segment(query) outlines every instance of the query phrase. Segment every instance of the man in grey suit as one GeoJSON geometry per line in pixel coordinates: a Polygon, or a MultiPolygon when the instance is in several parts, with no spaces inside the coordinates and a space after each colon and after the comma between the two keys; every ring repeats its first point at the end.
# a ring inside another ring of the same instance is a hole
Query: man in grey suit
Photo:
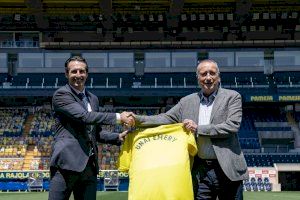
{"type": "Polygon", "coordinates": [[[220,74],[218,66],[215,61],[207,59],[200,62],[197,68],[197,79],[202,91],[184,97],[171,109],[168,112],[153,116],[134,115],[137,124],[142,125],[153,125],[183,122],[185,128],[193,132],[196,138],[198,147],[198,156],[195,156],[192,172],[194,188],[195,199],[215,199],[218,197],[219,200],[243,199],[243,180],[248,178],[247,166],[238,139],[238,131],[241,123],[242,115],[242,100],[240,94],[235,91],[221,88],[220,85],[220,74]]]}
{"type": "Polygon", "coordinates": [[[133,126],[134,121],[129,112],[117,113],[107,113],[99,112],[99,102],[96,96],[86,90],[85,83],[88,76],[88,66],[86,60],[79,56],[75,56],[68,59],[65,63],[65,75],[68,80],[68,84],[58,89],[53,96],[52,103],[56,120],[55,137],[52,149],[52,153],[50,161],[50,171],[51,175],[50,180],[49,200],[68,200],[73,191],[74,199],[79,200],[96,200],[97,182],[97,175],[99,170],[98,161],[98,153],[97,142],[102,142],[119,144],[127,134],[127,130],[122,133],[113,133],[102,130],[100,125],[105,124],[115,124],[119,121],[133,126]]]}

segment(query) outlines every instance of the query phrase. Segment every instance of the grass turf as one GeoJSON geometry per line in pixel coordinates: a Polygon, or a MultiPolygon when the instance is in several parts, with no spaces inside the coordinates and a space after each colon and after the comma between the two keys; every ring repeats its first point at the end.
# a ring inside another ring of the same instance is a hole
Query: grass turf
{"type": "MultiPolygon", "coordinates": [[[[247,200],[280,200],[284,199],[289,200],[298,200],[300,195],[300,192],[244,192],[244,199],[247,200]]],[[[46,200],[48,196],[48,192],[0,192],[0,199],[7,200],[41,200],[45,199],[46,200]]],[[[97,200],[126,200],[127,198],[127,192],[98,192],[97,195],[97,200]]],[[[73,200],[73,197],[71,197],[70,200],[73,200]]]]}

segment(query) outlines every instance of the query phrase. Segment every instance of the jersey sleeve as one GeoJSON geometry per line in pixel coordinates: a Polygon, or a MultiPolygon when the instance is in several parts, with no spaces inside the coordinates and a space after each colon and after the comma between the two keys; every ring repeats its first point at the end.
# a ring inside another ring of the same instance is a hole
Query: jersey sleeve
{"type": "Polygon", "coordinates": [[[123,144],[119,155],[117,164],[118,170],[124,172],[128,172],[128,171],[130,167],[132,151],[133,135],[133,133],[129,133],[126,138],[123,144]]]}
{"type": "Polygon", "coordinates": [[[194,136],[191,132],[189,133],[188,134],[188,140],[187,138],[188,142],[188,151],[191,156],[195,156],[196,155],[198,150],[197,147],[196,141],[194,136]]]}

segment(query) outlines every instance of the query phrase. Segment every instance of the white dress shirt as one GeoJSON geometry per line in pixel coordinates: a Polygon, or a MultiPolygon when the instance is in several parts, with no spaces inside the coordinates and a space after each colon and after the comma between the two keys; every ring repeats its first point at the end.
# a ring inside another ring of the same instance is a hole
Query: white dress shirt
{"type": "MultiPolygon", "coordinates": [[[[206,97],[202,94],[201,93],[200,102],[199,113],[198,126],[211,124],[210,123],[210,119],[215,97],[216,96],[216,92],[215,92],[208,97],[206,97]]],[[[216,155],[213,148],[211,141],[211,139],[207,136],[201,136],[201,135],[197,137],[198,152],[198,156],[203,159],[216,159],[216,155]]]]}

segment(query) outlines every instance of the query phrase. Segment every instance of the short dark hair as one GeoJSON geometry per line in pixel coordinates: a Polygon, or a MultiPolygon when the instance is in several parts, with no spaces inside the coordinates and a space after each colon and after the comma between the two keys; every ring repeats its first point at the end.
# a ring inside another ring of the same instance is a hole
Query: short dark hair
{"type": "Polygon", "coordinates": [[[88,72],[88,65],[86,60],[84,60],[86,59],[80,56],[73,56],[71,57],[70,58],[66,60],[65,65],[65,72],[68,73],[68,64],[72,61],[76,61],[80,62],[85,63],[86,67],[86,72],[88,72]]]}

